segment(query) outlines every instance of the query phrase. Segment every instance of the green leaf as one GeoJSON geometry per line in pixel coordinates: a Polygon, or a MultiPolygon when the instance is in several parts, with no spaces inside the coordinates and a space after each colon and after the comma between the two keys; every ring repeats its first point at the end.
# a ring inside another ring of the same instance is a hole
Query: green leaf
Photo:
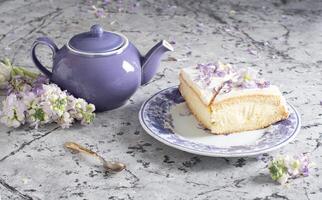
{"type": "Polygon", "coordinates": [[[279,179],[285,174],[288,173],[287,167],[286,166],[283,160],[273,160],[269,166],[269,169],[268,167],[271,176],[273,180],[277,181],[279,179]]]}
{"type": "Polygon", "coordinates": [[[44,121],[45,119],[45,115],[44,111],[40,108],[37,108],[34,115],[35,118],[41,121],[44,121]]]}

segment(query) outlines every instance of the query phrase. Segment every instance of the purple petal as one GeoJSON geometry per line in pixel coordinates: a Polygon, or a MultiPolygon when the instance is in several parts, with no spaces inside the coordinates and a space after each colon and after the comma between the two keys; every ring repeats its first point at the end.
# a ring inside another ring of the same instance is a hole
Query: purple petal
{"type": "Polygon", "coordinates": [[[105,11],[102,9],[97,9],[95,13],[96,17],[100,17],[98,18],[103,17],[105,16],[105,11]]]}
{"type": "Polygon", "coordinates": [[[225,72],[217,70],[215,73],[216,76],[220,77],[224,77],[226,75],[225,72]]]}
{"type": "Polygon", "coordinates": [[[103,0],[103,5],[106,5],[110,3],[110,0],[103,0]]]}
{"type": "Polygon", "coordinates": [[[41,86],[33,87],[32,90],[33,93],[38,96],[44,93],[44,91],[42,85],[41,86]]]}
{"type": "Polygon", "coordinates": [[[42,75],[40,75],[36,78],[35,83],[44,84],[48,83],[49,81],[49,80],[46,76],[42,75]]]}
{"type": "Polygon", "coordinates": [[[303,176],[308,176],[309,174],[309,170],[307,165],[306,165],[302,167],[301,172],[303,176]]]}
{"type": "Polygon", "coordinates": [[[269,81],[266,81],[262,82],[258,82],[256,83],[259,88],[266,88],[270,86],[270,82],[269,81]]]}

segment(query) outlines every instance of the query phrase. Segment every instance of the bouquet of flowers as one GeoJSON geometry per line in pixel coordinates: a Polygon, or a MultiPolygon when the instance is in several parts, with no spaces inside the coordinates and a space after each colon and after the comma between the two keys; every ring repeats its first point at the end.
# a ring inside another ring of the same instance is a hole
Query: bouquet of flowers
{"type": "Polygon", "coordinates": [[[309,168],[313,166],[315,164],[311,162],[310,163],[308,156],[304,154],[303,154],[299,156],[284,156],[280,155],[272,160],[269,164],[268,168],[272,179],[278,182],[283,185],[284,184],[289,180],[287,179],[294,179],[303,176],[305,177],[309,175],[309,168]]]}
{"type": "Polygon", "coordinates": [[[59,124],[63,128],[69,128],[74,121],[79,121],[83,124],[87,124],[92,122],[95,116],[95,106],[86,102],[84,99],[76,98],[68,93],[67,91],[62,91],[56,84],[50,83],[48,79],[44,76],[30,71],[22,67],[13,66],[8,59],[5,59],[0,62],[0,89],[6,91],[6,96],[2,103],[2,107],[0,115],[0,121],[9,127],[14,127],[16,128],[24,124],[28,124],[36,128],[40,125],[54,122],[59,124]]]}

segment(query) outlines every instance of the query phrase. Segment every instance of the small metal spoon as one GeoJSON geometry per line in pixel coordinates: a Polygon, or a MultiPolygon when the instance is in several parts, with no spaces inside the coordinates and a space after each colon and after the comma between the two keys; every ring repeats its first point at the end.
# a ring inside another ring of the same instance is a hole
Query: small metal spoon
{"type": "Polygon", "coordinates": [[[95,152],[80,145],[74,142],[67,142],[63,145],[73,153],[79,153],[81,152],[95,157],[99,159],[103,164],[103,166],[106,170],[115,172],[119,172],[126,168],[126,165],[120,162],[108,161],[106,161],[103,157],[99,155],[95,152]]]}

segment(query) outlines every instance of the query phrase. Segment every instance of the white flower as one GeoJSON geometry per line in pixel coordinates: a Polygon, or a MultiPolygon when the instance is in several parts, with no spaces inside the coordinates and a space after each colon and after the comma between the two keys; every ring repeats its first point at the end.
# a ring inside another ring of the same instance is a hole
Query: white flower
{"type": "Polygon", "coordinates": [[[59,121],[57,121],[59,125],[63,128],[69,128],[73,122],[74,120],[68,112],[66,112],[57,120],[59,121]]]}
{"type": "Polygon", "coordinates": [[[35,94],[32,92],[25,92],[23,96],[22,95],[22,100],[24,104],[25,104],[27,108],[33,107],[34,105],[38,103],[38,99],[37,99],[35,94]]]}
{"type": "Polygon", "coordinates": [[[92,122],[95,116],[94,110],[95,112],[95,106],[92,104],[88,104],[87,103],[86,108],[83,112],[83,119],[81,120],[81,124],[88,124],[92,122]]]}
{"type": "Polygon", "coordinates": [[[70,127],[72,123],[76,120],[80,121],[83,124],[87,124],[93,121],[95,115],[94,111],[96,106],[87,103],[84,99],[76,98],[66,92],[68,91],[63,91],[55,84],[31,85],[34,83],[23,80],[23,77],[17,77],[10,81],[14,89],[9,96],[7,96],[3,102],[1,117],[0,121],[10,127],[18,127],[26,122],[31,126],[37,128],[40,124],[44,124],[54,122],[58,123],[61,127],[66,128],[70,127]],[[42,91],[35,92],[35,87],[36,87],[42,91]]]}
{"type": "Polygon", "coordinates": [[[256,86],[257,72],[254,70],[250,68],[243,68],[238,70],[236,80],[235,79],[237,86],[238,86],[242,88],[255,88],[256,86]]]}
{"type": "Polygon", "coordinates": [[[16,94],[11,94],[2,102],[3,104],[3,108],[0,121],[5,124],[9,127],[14,127],[16,128],[25,123],[25,115],[26,107],[22,100],[18,98],[16,94]]]}
{"type": "Polygon", "coordinates": [[[47,123],[52,122],[48,112],[45,112],[45,111],[42,106],[41,102],[38,101],[41,99],[32,92],[28,92],[22,97],[23,99],[23,101],[26,107],[26,119],[29,124],[30,122],[30,126],[35,126],[33,127],[38,128],[39,124],[43,124],[47,123]]]}
{"type": "Polygon", "coordinates": [[[247,82],[254,81],[252,80],[256,79],[257,75],[256,71],[252,69],[248,68],[244,68],[240,70],[240,77],[241,81],[247,82]]]}
{"type": "Polygon", "coordinates": [[[82,124],[87,124],[92,122],[95,116],[95,114],[93,113],[95,110],[95,106],[92,104],[88,104],[84,99],[78,98],[73,98],[75,99],[70,99],[71,103],[69,104],[72,105],[72,110],[71,108],[70,112],[74,118],[80,121],[81,121],[82,124]]]}
{"type": "Polygon", "coordinates": [[[45,85],[44,83],[43,88],[44,92],[41,96],[41,101],[43,101],[44,110],[46,110],[48,114],[51,110],[52,117],[57,118],[61,117],[66,111],[67,109],[67,94],[66,92],[61,90],[57,85],[53,84],[45,85]],[[56,115],[58,116],[53,116],[56,115]]]}
{"type": "Polygon", "coordinates": [[[225,64],[220,61],[218,61],[218,69],[222,71],[223,71],[228,74],[229,73],[233,70],[233,66],[229,64],[230,63],[225,64]]]}
{"type": "Polygon", "coordinates": [[[284,156],[280,155],[272,160],[269,165],[268,168],[272,179],[282,184],[285,184],[289,178],[297,178],[301,176],[308,176],[309,174],[309,168],[312,167],[309,160],[308,156],[304,154],[297,156],[284,156]]]}
{"type": "Polygon", "coordinates": [[[276,181],[282,185],[286,184],[287,180],[288,182],[289,175],[286,173],[284,173],[281,177],[276,180],[276,181]]]}
{"type": "Polygon", "coordinates": [[[300,172],[301,164],[300,160],[296,159],[293,157],[287,157],[287,160],[285,160],[286,165],[288,169],[288,174],[289,172],[290,176],[295,177],[300,175],[300,172]]]}

